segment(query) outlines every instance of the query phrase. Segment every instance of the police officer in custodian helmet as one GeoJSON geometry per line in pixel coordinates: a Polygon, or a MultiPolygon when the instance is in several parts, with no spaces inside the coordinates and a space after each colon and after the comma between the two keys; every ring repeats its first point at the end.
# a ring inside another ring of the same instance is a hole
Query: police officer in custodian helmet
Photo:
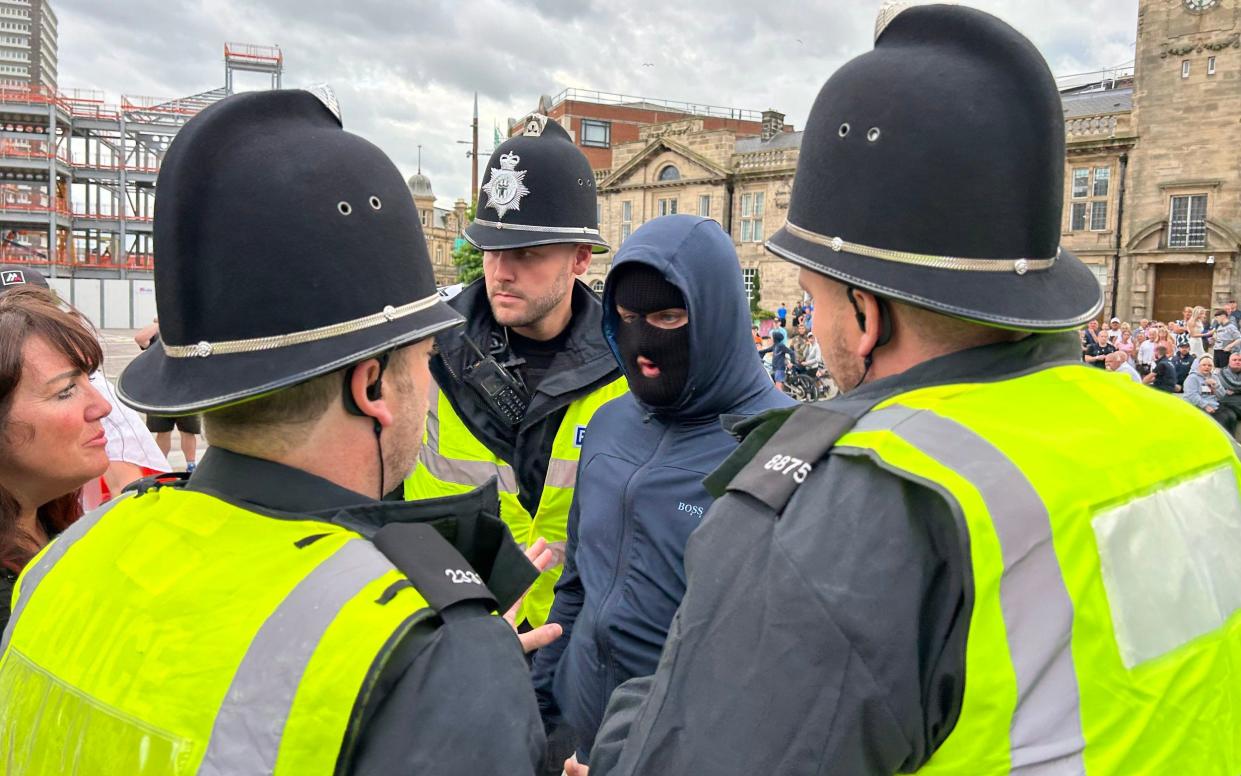
{"type": "Polygon", "coordinates": [[[82,518],[28,566],[20,580],[0,662],[0,750],[16,754],[16,773],[175,774],[532,773],[544,747],[542,730],[518,639],[499,616],[537,575],[498,519],[498,494],[481,490],[436,503],[381,502],[377,499],[412,470],[422,432],[432,339],[463,322],[438,296],[415,208],[397,169],[377,147],[343,130],[331,93],[290,90],[241,94],[224,99],[190,120],[169,148],[158,181],[156,289],[162,340],[131,363],[120,378],[119,395],[133,408],[157,415],[204,413],[211,448],[187,482],[143,481],[135,491],[82,518]]]}
{"type": "Polygon", "coordinates": [[[1238,773],[1241,769],[1241,571],[1241,463],[1232,442],[1214,422],[1183,402],[1082,364],[1074,329],[1098,315],[1101,287],[1080,260],[1059,248],[1065,157],[1063,112],[1054,80],[1034,45],[998,18],[966,7],[941,4],[884,9],[873,50],[844,65],[825,83],[809,114],[786,225],[769,240],[768,250],[800,267],[800,285],[815,298],[814,330],[844,399],[767,415],[741,428],[742,446],[708,482],[718,497],[687,549],[688,589],[655,675],[617,688],[591,756],[593,776],[621,774],[1111,774],[1238,773]],[[1099,449],[1110,450],[1107,475],[1093,465],[1099,449]]]}
{"type": "MultiPolygon", "coordinates": [[[[557,561],[562,558],[583,435],[595,410],[628,389],[602,333],[602,308],[595,294],[576,278],[588,269],[593,253],[608,250],[598,230],[595,179],[588,160],[559,122],[531,113],[490,157],[474,218],[464,237],[483,252],[483,275],[448,303],[468,320],[465,326],[441,338],[431,364],[434,389],[418,466],[405,484],[405,496],[413,499],[452,495],[496,478],[500,484],[501,514],[518,542],[528,545],[543,537],[558,550],[557,561]]],[[[523,602],[517,622],[537,629],[545,624],[562,567],[559,563],[542,574],[523,602]]]]}

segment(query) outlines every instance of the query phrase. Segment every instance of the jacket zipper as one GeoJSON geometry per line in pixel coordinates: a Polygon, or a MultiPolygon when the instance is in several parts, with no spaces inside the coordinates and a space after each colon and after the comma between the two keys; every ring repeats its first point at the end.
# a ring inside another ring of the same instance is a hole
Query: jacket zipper
{"type": "MultiPolygon", "coordinates": [[[[672,428],[671,424],[667,424],[654,452],[647,461],[638,468],[626,484],[622,493],[622,507],[623,531],[619,545],[615,573],[609,589],[602,602],[596,611],[595,626],[595,640],[597,645],[604,648],[604,673],[605,687],[614,684],[617,667],[613,659],[611,645],[605,632],[603,613],[609,609],[621,590],[621,581],[628,575],[628,549],[632,539],[632,526],[634,521],[629,518],[633,501],[630,492],[645,472],[652,467],[652,462],[660,460],[662,452],[668,442],[672,428]]],[[[604,697],[598,710],[600,719],[606,709],[608,697],[604,697]]]]}

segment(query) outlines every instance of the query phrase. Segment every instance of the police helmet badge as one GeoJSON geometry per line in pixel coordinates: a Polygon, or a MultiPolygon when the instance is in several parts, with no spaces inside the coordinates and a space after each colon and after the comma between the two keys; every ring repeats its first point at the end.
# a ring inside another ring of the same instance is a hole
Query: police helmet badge
{"type": "Polygon", "coordinates": [[[499,157],[500,168],[491,168],[490,180],[481,187],[488,195],[488,206],[495,210],[499,218],[503,218],[507,210],[520,210],[521,199],[531,191],[522,182],[528,170],[517,170],[516,166],[520,163],[520,157],[512,153],[507,153],[499,157]]]}

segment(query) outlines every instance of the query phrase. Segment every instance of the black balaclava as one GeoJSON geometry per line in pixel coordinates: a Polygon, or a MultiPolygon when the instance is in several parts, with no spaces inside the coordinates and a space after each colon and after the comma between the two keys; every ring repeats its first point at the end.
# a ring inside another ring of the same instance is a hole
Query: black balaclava
{"type": "Polygon", "coordinates": [[[632,323],[617,322],[616,343],[623,359],[630,389],[642,402],[655,407],[665,407],[674,404],[684,391],[689,375],[689,324],[672,330],[655,327],[644,319],[647,314],[671,308],[687,308],[686,301],[680,290],[664,278],[661,272],[647,265],[635,263],[618,267],[614,285],[613,300],[615,304],[639,315],[632,323]],[[659,377],[644,377],[637,362],[639,355],[650,360],[660,369],[659,377]]]}

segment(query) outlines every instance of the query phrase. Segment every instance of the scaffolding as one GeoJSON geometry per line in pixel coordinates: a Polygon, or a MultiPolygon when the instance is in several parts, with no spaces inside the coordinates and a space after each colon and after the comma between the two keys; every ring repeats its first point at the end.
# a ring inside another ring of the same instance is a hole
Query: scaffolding
{"type": "Polygon", "coordinates": [[[119,104],[110,104],[102,93],[79,90],[62,93],[39,87],[0,87],[0,262],[44,266],[51,276],[124,277],[131,273],[148,277],[154,263],[153,222],[156,178],[166,150],[181,127],[198,112],[231,93],[233,69],[256,70],[264,62],[278,88],[283,60],[279,48],[230,44],[225,45],[226,87],[174,99],[122,95],[119,104]]]}

